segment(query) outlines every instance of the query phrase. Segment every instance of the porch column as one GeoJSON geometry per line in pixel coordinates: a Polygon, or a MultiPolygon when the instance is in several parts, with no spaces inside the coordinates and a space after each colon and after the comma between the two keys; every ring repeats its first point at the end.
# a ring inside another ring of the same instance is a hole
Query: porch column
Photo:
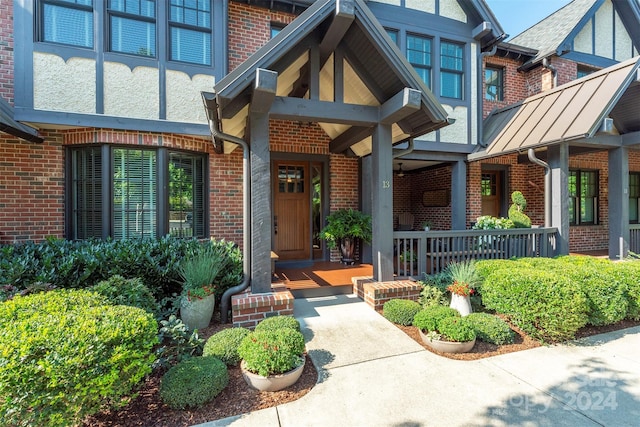
{"type": "Polygon", "coordinates": [[[463,160],[458,160],[452,164],[451,189],[451,228],[454,230],[462,230],[466,229],[466,200],[467,178],[467,163],[463,160]]]}
{"type": "Polygon", "coordinates": [[[623,259],[628,255],[630,234],[629,225],[629,155],[627,147],[620,147],[609,150],[608,155],[608,168],[609,172],[608,189],[609,233],[609,258],[613,260],[619,259],[623,259]]]}
{"type": "MultiPolygon", "coordinates": [[[[372,197],[373,191],[372,186],[372,182],[370,178],[372,175],[372,156],[368,156],[361,158],[361,168],[360,166],[361,173],[360,180],[361,184],[360,188],[361,200],[360,200],[362,212],[369,215],[372,215],[372,197]]],[[[372,253],[371,244],[363,242],[361,248],[360,259],[362,263],[372,264],[372,253]]]]}
{"type": "Polygon", "coordinates": [[[271,292],[271,258],[270,260],[272,220],[269,139],[269,120],[268,113],[250,113],[249,120],[251,159],[251,253],[251,278],[251,290],[253,294],[271,292]]]}
{"type": "Polygon", "coordinates": [[[391,125],[383,124],[377,124],[372,135],[372,180],[372,220],[373,236],[372,240],[373,276],[375,281],[393,281],[393,187],[392,164],[392,138],[391,125]]]}
{"type": "Polygon", "coordinates": [[[556,255],[565,255],[569,253],[569,200],[568,177],[568,145],[564,143],[548,147],[548,161],[551,171],[551,226],[557,228],[559,233],[556,250],[556,255]]]}

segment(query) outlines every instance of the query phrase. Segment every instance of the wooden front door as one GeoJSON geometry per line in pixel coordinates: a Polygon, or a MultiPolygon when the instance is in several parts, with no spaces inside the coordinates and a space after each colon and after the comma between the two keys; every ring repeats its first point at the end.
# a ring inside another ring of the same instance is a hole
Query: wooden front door
{"type": "Polygon", "coordinates": [[[500,218],[501,214],[502,192],[501,171],[487,171],[482,173],[481,187],[482,197],[482,215],[488,215],[500,218]]]}
{"type": "Polygon", "coordinates": [[[280,260],[310,259],[311,246],[310,217],[310,189],[309,163],[296,161],[277,161],[273,163],[274,199],[274,250],[278,255],[280,260]]]}

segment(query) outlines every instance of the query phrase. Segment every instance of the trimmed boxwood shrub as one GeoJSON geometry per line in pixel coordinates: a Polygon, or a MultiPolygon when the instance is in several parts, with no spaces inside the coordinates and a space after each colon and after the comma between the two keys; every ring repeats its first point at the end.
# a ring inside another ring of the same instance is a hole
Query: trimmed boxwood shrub
{"type": "Polygon", "coordinates": [[[238,353],[238,348],[243,339],[251,332],[248,329],[237,327],[223,330],[211,336],[207,341],[204,347],[203,354],[205,356],[213,356],[218,358],[224,362],[227,366],[235,366],[239,363],[241,359],[238,353]]]}
{"type": "Polygon", "coordinates": [[[438,321],[437,330],[445,338],[450,341],[461,342],[472,341],[477,337],[473,326],[469,323],[465,317],[455,317],[447,317],[438,321]]]}
{"type": "Polygon", "coordinates": [[[300,325],[298,321],[294,317],[290,316],[282,316],[278,315],[264,319],[257,324],[254,331],[276,330],[284,328],[288,328],[292,329],[296,331],[300,331],[300,325]]]}
{"type": "Polygon", "coordinates": [[[197,407],[213,399],[228,385],[229,377],[226,365],[218,358],[211,356],[202,356],[184,360],[170,369],[162,378],[160,389],[160,396],[163,401],[172,408],[181,410],[190,407],[197,407]]]}
{"type": "Polygon", "coordinates": [[[496,270],[489,274],[482,286],[483,302],[487,308],[506,315],[518,326],[534,338],[549,341],[560,341],[574,338],[576,330],[586,324],[587,320],[588,304],[579,284],[564,276],[539,269],[524,267],[496,270]]]}
{"type": "Polygon", "coordinates": [[[616,273],[620,281],[626,284],[627,290],[628,309],[626,317],[635,320],[640,320],[640,261],[636,260],[616,263],[616,273]]]}
{"type": "Polygon", "coordinates": [[[407,326],[411,325],[414,317],[422,308],[420,304],[412,300],[396,299],[392,299],[383,304],[383,316],[388,320],[394,323],[407,326]]]}
{"type": "Polygon", "coordinates": [[[89,288],[89,290],[97,293],[106,297],[112,305],[125,305],[137,307],[155,315],[158,313],[158,305],[154,297],[149,288],[145,286],[139,278],[126,279],[119,275],[115,275],[108,279],[100,282],[96,285],[89,288]]]}
{"type": "Polygon", "coordinates": [[[485,342],[500,345],[513,343],[515,335],[506,322],[498,317],[497,317],[488,313],[477,312],[479,313],[472,313],[466,316],[467,321],[472,325],[476,333],[477,338],[485,342]]]}
{"type": "Polygon", "coordinates": [[[245,337],[239,347],[238,352],[245,364],[245,368],[252,372],[265,377],[272,375],[284,373],[289,371],[298,366],[304,353],[305,347],[304,338],[302,333],[289,328],[282,328],[277,330],[255,331],[245,337]]]}
{"type": "Polygon", "coordinates": [[[19,296],[0,304],[0,323],[4,326],[0,337],[0,419],[8,425],[33,425],[64,426],[78,424],[84,417],[107,407],[118,407],[134,388],[151,370],[153,345],[157,343],[157,324],[152,315],[138,308],[126,306],[111,306],[103,296],[83,290],[56,290],[23,297],[19,296]]]}
{"type": "Polygon", "coordinates": [[[438,330],[438,325],[441,320],[450,317],[460,317],[460,313],[456,310],[452,308],[444,306],[430,306],[418,312],[415,316],[413,321],[413,325],[425,332],[438,330]]]}

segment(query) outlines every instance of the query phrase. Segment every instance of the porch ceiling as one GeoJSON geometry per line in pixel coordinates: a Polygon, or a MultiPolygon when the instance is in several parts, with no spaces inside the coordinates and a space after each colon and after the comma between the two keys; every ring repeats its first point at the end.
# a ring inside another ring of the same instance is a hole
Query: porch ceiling
{"type": "Polygon", "coordinates": [[[612,143],[611,138],[599,136],[606,118],[612,119],[614,128],[607,133],[623,135],[640,131],[640,57],[636,57],[538,95],[528,98],[521,102],[493,112],[486,118],[484,126],[484,140],[487,145],[484,149],[468,156],[471,161],[516,152],[523,152],[530,148],[540,148],[566,141],[572,144],[601,146],[623,145],[623,137],[612,143]]]}
{"type": "Polygon", "coordinates": [[[344,111],[349,111],[349,106],[362,110],[361,106],[374,107],[381,112],[384,105],[406,89],[412,89],[420,92],[419,106],[395,119],[392,124],[393,143],[425,134],[447,125],[447,114],[382,28],[363,0],[318,0],[276,36],[241,65],[217,83],[208,98],[213,101],[217,116],[212,119],[222,132],[245,139],[257,69],[267,69],[278,73],[275,103],[293,98],[310,101],[299,103],[298,110],[274,113],[271,109],[272,116],[305,122],[316,121],[331,139],[330,151],[338,153],[350,151],[362,156],[371,153],[371,137],[375,124],[351,116],[336,118],[335,112],[323,111],[331,103],[337,107],[345,106],[344,111]]]}

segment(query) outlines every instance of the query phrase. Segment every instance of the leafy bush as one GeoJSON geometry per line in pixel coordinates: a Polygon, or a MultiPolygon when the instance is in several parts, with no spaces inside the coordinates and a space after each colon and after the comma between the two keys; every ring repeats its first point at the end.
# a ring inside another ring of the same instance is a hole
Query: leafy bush
{"type": "MultiPolygon", "coordinates": [[[[180,294],[181,282],[178,272],[180,263],[203,246],[222,247],[230,261],[228,266],[216,279],[217,286],[216,293],[218,300],[225,290],[240,283],[242,279],[242,256],[238,247],[231,242],[221,241],[209,241],[202,243],[195,239],[178,239],[167,236],[159,239],[102,240],[70,241],[59,239],[51,239],[38,243],[25,243],[6,245],[0,245],[0,290],[5,286],[10,286],[18,292],[38,282],[51,284],[54,288],[87,288],[118,274],[125,278],[140,278],[151,290],[158,301],[175,294],[180,294]]],[[[6,299],[6,292],[0,292],[0,300],[6,299]]]]}
{"type": "Polygon", "coordinates": [[[207,341],[202,352],[204,356],[213,356],[218,358],[224,362],[227,366],[235,366],[239,363],[241,359],[238,353],[238,348],[243,339],[251,332],[248,329],[236,327],[223,330],[211,336],[207,341]]]}
{"type": "Polygon", "coordinates": [[[100,282],[96,285],[88,289],[104,296],[114,305],[126,305],[140,308],[155,315],[158,313],[158,305],[154,297],[149,288],[145,286],[139,278],[126,279],[119,275],[115,275],[107,280],[100,282]]]}
{"type": "Polygon", "coordinates": [[[626,317],[635,320],[640,320],[640,261],[634,260],[620,263],[616,263],[616,273],[620,281],[626,285],[627,289],[628,308],[626,317]]]}
{"type": "Polygon", "coordinates": [[[407,326],[412,324],[414,316],[422,309],[421,305],[417,302],[411,300],[397,299],[392,299],[383,304],[383,316],[388,320],[394,323],[407,326]]]}
{"type": "Polygon", "coordinates": [[[513,343],[515,335],[506,322],[498,317],[495,316],[488,313],[472,313],[465,317],[475,330],[477,338],[485,342],[500,345],[513,343]]]}
{"type": "Polygon", "coordinates": [[[471,228],[476,229],[509,229],[514,228],[514,224],[510,219],[500,218],[495,217],[488,215],[477,217],[475,225],[471,228]]]}
{"type": "Polygon", "coordinates": [[[162,320],[159,332],[159,338],[160,344],[156,350],[156,354],[157,358],[154,364],[154,368],[166,368],[185,359],[202,354],[204,340],[200,339],[196,331],[190,332],[182,320],[173,315],[166,320],[162,320]]]}
{"type": "Polygon", "coordinates": [[[459,342],[471,341],[476,338],[476,334],[472,325],[467,321],[466,317],[447,317],[438,321],[437,330],[443,337],[450,341],[459,342]]]}
{"type": "Polygon", "coordinates": [[[418,302],[423,308],[431,306],[440,305],[445,304],[445,297],[443,292],[438,287],[427,284],[424,284],[420,294],[418,302]]]}
{"type": "Polygon", "coordinates": [[[152,315],[134,307],[109,305],[103,296],[83,290],[56,290],[12,299],[0,304],[0,322],[3,326],[3,332],[0,336],[0,419],[8,425],[34,425],[63,426],[77,424],[86,416],[110,406],[116,407],[127,402],[123,400],[150,370],[153,359],[151,349],[157,341],[157,324],[152,315]]]}
{"type": "Polygon", "coordinates": [[[228,385],[229,377],[226,365],[220,360],[212,356],[196,357],[185,360],[170,369],[162,378],[160,389],[160,398],[168,405],[174,409],[184,409],[188,407],[198,407],[214,398],[228,385]]]}
{"type": "Polygon", "coordinates": [[[524,212],[526,205],[526,199],[520,191],[514,191],[511,196],[513,204],[509,207],[508,214],[509,218],[513,223],[515,228],[531,228],[531,220],[524,212]]]}
{"type": "Polygon", "coordinates": [[[239,347],[238,352],[240,356],[244,361],[246,369],[252,372],[265,377],[290,371],[299,365],[302,359],[305,347],[303,334],[290,328],[281,328],[283,329],[252,332],[244,338],[239,347]]]}
{"type": "Polygon", "coordinates": [[[300,323],[294,317],[290,316],[274,316],[265,319],[261,321],[256,325],[255,330],[256,331],[274,330],[284,328],[288,328],[292,329],[296,331],[300,331],[300,323]]]}
{"type": "Polygon", "coordinates": [[[413,321],[413,325],[424,332],[437,331],[439,322],[443,319],[450,317],[460,317],[460,313],[454,309],[444,306],[432,306],[423,309],[416,314],[413,321]]]}
{"type": "Polygon", "coordinates": [[[559,341],[574,338],[576,330],[586,324],[588,307],[586,299],[579,285],[565,277],[552,272],[524,267],[494,270],[486,279],[482,287],[483,301],[486,307],[508,316],[513,322],[530,335],[535,338],[552,341],[559,341]]]}

